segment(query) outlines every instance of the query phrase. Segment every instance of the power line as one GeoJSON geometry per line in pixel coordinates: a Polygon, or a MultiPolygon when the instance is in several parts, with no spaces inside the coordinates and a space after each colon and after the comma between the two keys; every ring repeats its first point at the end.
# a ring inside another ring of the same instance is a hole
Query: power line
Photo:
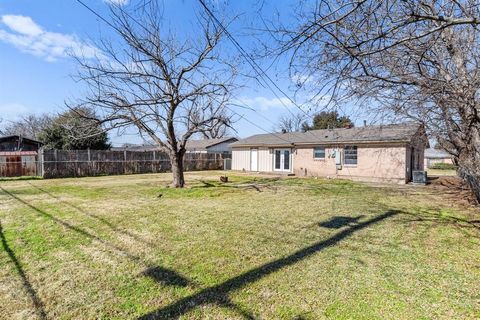
{"type": "MultiPolygon", "coordinates": [[[[89,11],[101,20],[120,34],[123,34],[123,32],[97,12],[81,0],[75,0],[83,6],[89,11]]],[[[248,119],[243,115],[241,115],[227,106],[230,111],[249,123],[256,127],[265,132],[273,135],[280,139],[289,143],[289,144],[293,144],[293,142],[286,139],[282,137],[278,134],[267,130],[248,119]]],[[[122,12],[138,25],[141,27],[152,36],[154,36],[151,31],[144,27],[138,20],[133,17],[127,12],[122,10],[122,12]]],[[[255,109],[248,105],[243,102],[244,106],[253,111],[258,115],[259,115],[270,123],[275,125],[273,122],[264,116],[255,109]]],[[[283,101],[277,96],[280,102],[285,105],[283,101]]],[[[222,24],[222,29],[226,30],[222,24]]],[[[287,107],[287,110],[291,111],[287,107]]],[[[292,102],[294,101],[289,98],[292,102]]],[[[217,21],[219,20],[215,18],[217,21]]]]}
{"type": "Polygon", "coordinates": [[[79,3],[98,18],[115,30],[121,34],[123,34],[121,30],[119,29],[114,25],[98,13],[86,4],[81,0],[75,0],[79,3]]]}
{"type": "Polygon", "coordinates": [[[241,115],[227,106],[226,106],[231,112],[237,115],[241,118],[246,121],[252,125],[269,134],[271,134],[283,141],[287,142],[292,145],[295,143],[282,137],[281,138],[281,134],[274,133],[267,130],[251,121],[242,115],[241,115]]]}
{"type": "Polygon", "coordinates": [[[226,28],[222,23],[209,8],[203,0],[198,0],[207,13],[217,24],[223,31],[239,51],[242,56],[246,59],[249,64],[256,72],[259,77],[261,77],[264,82],[285,108],[293,115],[293,113],[278,95],[268,82],[268,81],[283,95],[296,107],[303,113],[310,118],[310,115],[304,110],[289,96],[280,88],[277,84],[258,64],[248,53],[233,36],[226,28]],[[266,82],[265,78],[268,80],[266,82]]]}

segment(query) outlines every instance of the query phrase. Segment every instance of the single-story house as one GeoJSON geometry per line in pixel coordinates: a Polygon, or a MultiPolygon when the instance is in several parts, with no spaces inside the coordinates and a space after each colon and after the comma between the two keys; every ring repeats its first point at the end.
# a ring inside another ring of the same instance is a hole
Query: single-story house
{"type": "MultiPolygon", "coordinates": [[[[238,139],[234,137],[227,137],[223,138],[211,139],[191,140],[188,140],[186,146],[186,153],[216,153],[231,154],[231,149],[230,144],[234,142],[238,141],[238,139]]],[[[132,144],[126,144],[121,147],[112,147],[111,150],[116,151],[154,151],[159,150],[158,146],[151,144],[144,144],[140,145],[132,144]]]]}
{"type": "Polygon", "coordinates": [[[316,176],[321,177],[344,178],[355,180],[403,183],[407,183],[412,180],[412,171],[423,170],[424,160],[424,151],[428,142],[423,126],[416,123],[399,124],[318,130],[303,132],[279,133],[254,135],[231,144],[232,152],[232,170],[285,174],[300,176],[316,176]]]}
{"type": "Polygon", "coordinates": [[[424,167],[429,168],[438,163],[453,164],[453,156],[447,152],[443,150],[439,149],[429,148],[425,150],[425,158],[424,167]]]}
{"type": "Polygon", "coordinates": [[[43,145],[42,143],[33,139],[27,138],[17,135],[12,135],[8,136],[4,136],[0,137],[0,177],[31,176],[37,175],[40,171],[39,156],[39,151],[43,145]]]}
{"type": "Polygon", "coordinates": [[[224,138],[211,139],[193,140],[188,140],[186,146],[187,153],[220,153],[227,154],[231,153],[231,149],[230,144],[234,142],[238,141],[238,139],[234,137],[226,137],[224,138]]]}

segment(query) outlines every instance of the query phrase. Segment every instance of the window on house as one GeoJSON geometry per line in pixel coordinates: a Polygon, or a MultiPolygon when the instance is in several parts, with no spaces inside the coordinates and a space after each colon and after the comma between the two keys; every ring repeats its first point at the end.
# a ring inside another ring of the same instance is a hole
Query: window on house
{"type": "Polygon", "coordinates": [[[323,147],[315,147],[314,150],[314,159],[325,159],[325,148],[323,147]]]}
{"type": "Polygon", "coordinates": [[[346,146],[344,149],[344,164],[347,165],[357,165],[358,160],[357,153],[357,146],[346,146]]]}

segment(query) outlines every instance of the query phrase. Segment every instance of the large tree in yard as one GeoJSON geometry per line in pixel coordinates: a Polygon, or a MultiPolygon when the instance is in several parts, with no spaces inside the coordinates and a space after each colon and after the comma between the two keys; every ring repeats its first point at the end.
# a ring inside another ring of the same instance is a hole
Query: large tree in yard
{"type": "Polygon", "coordinates": [[[110,22],[116,34],[118,42],[102,39],[99,45],[103,53],[94,61],[78,58],[80,69],[78,78],[89,87],[88,94],[74,105],[84,105],[94,108],[100,122],[107,125],[108,129],[133,127],[141,135],[153,141],[158,147],[169,155],[172,169],[174,187],[183,187],[185,183],[183,164],[187,141],[194,135],[206,133],[230,126],[230,115],[227,104],[234,85],[236,62],[230,57],[225,56],[228,51],[222,45],[223,31],[202,12],[197,13],[196,33],[168,32],[156,1],[140,1],[125,7],[112,5],[110,22]]]}
{"type": "Polygon", "coordinates": [[[290,58],[290,70],[297,78],[310,79],[304,83],[306,89],[314,91],[317,96],[330,96],[334,102],[354,98],[358,104],[394,116],[413,119],[421,122],[442,147],[453,155],[458,168],[458,174],[469,183],[479,200],[480,198],[480,5],[477,0],[319,0],[314,3],[307,1],[298,6],[295,25],[275,25],[271,31],[278,41],[277,54],[288,54],[290,58]]]}
{"type": "Polygon", "coordinates": [[[42,129],[38,136],[39,140],[43,142],[46,149],[75,150],[84,150],[88,149],[99,150],[103,150],[110,149],[111,145],[108,141],[108,135],[96,119],[94,111],[85,107],[78,107],[71,110],[68,110],[51,119],[50,124],[42,129]]]}

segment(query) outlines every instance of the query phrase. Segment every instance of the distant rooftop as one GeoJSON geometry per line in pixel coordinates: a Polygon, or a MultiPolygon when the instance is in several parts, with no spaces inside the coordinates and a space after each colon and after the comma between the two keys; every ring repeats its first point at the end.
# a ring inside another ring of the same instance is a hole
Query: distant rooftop
{"type": "Polygon", "coordinates": [[[8,135],[6,136],[0,136],[0,141],[3,141],[15,139],[20,139],[28,142],[37,144],[42,145],[43,145],[43,143],[34,139],[18,135],[8,135]]]}
{"type": "Polygon", "coordinates": [[[212,139],[192,140],[188,140],[186,145],[186,149],[190,151],[206,151],[207,149],[208,148],[221,143],[232,141],[237,141],[238,139],[234,137],[226,137],[224,138],[212,139]]]}
{"type": "Polygon", "coordinates": [[[266,134],[260,134],[251,136],[231,144],[231,147],[252,146],[274,146],[291,145],[314,144],[349,143],[388,142],[407,142],[411,141],[412,137],[418,133],[422,124],[409,122],[410,123],[368,126],[349,128],[342,128],[315,130],[304,132],[297,132],[266,134]]]}
{"type": "MultiPolygon", "coordinates": [[[[187,141],[186,148],[189,151],[206,151],[208,148],[224,142],[237,141],[238,139],[234,137],[227,137],[223,138],[213,139],[189,140],[187,141]]],[[[132,144],[127,144],[121,147],[113,147],[112,150],[120,150],[143,151],[151,151],[160,149],[155,144],[145,144],[140,145],[132,144]]]]}
{"type": "Polygon", "coordinates": [[[425,158],[438,159],[448,158],[452,158],[452,155],[445,151],[440,149],[428,148],[430,149],[425,149],[425,155],[424,153],[425,158]]]}

